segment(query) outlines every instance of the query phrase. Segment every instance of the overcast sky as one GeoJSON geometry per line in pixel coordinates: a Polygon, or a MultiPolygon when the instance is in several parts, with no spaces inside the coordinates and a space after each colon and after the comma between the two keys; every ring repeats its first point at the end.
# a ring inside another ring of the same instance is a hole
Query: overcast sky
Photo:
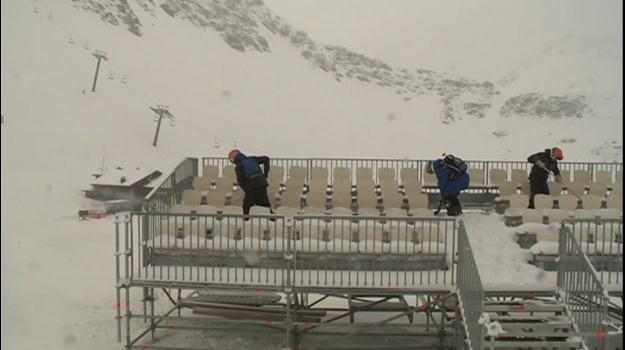
{"type": "Polygon", "coordinates": [[[308,32],[312,39],[324,43],[341,45],[395,65],[410,67],[419,67],[458,73],[477,78],[495,80],[525,59],[532,57],[568,33],[586,39],[599,39],[614,46],[615,51],[622,52],[623,29],[622,0],[458,0],[452,1],[426,0],[264,0],[268,6],[294,26],[308,32]]]}

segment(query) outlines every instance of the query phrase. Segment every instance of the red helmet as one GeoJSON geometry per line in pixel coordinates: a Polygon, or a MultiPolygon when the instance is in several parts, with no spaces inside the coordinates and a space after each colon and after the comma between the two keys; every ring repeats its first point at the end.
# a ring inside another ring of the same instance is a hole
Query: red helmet
{"type": "Polygon", "coordinates": [[[551,152],[552,157],[553,157],[558,160],[562,160],[563,158],[563,152],[560,148],[556,147],[554,147],[551,152]]]}
{"type": "Polygon", "coordinates": [[[231,149],[228,154],[228,159],[231,161],[229,162],[234,162],[236,156],[240,153],[238,149],[231,149]]]}

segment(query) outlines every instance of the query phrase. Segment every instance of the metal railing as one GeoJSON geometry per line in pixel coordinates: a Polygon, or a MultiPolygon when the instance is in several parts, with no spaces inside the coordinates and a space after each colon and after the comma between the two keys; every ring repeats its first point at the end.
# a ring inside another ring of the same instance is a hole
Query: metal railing
{"type": "MultiPolygon", "coordinates": [[[[284,167],[287,178],[289,167],[293,166],[306,167],[309,179],[312,167],[324,167],[328,169],[328,183],[333,182],[333,169],[337,167],[346,167],[351,169],[352,179],[356,179],[356,169],[360,167],[372,168],[374,181],[378,179],[378,168],[391,168],[395,170],[395,177],[399,182],[401,169],[406,168],[417,169],[419,178],[423,180],[427,160],[411,159],[383,159],[317,158],[271,158],[271,165],[284,167]]],[[[559,167],[565,180],[572,180],[574,170],[581,170],[590,171],[594,182],[597,171],[606,171],[611,173],[612,182],[616,181],[616,173],[623,170],[623,163],[593,162],[560,162],[559,167]]],[[[522,169],[528,172],[532,165],[526,161],[503,161],[481,160],[466,160],[469,169],[479,169],[484,171],[484,186],[492,185],[490,178],[490,169],[504,169],[510,181],[512,169],[522,169]]],[[[201,159],[201,169],[206,165],[214,165],[221,169],[227,165],[231,165],[226,158],[205,157],[201,159]]]]}
{"type": "Polygon", "coordinates": [[[116,222],[117,239],[125,243],[123,251],[127,257],[122,264],[128,281],[147,281],[171,283],[261,286],[265,288],[283,289],[286,285],[287,277],[291,279],[290,287],[303,289],[356,288],[378,288],[393,289],[431,287],[449,288],[455,281],[456,221],[450,218],[372,217],[296,216],[292,218],[280,216],[250,216],[246,218],[240,215],[199,214],[133,213],[125,223],[116,222]]]}
{"type": "Polygon", "coordinates": [[[482,325],[478,321],[483,313],[485,297],[484,290],[476,263],[467,234],[464,224],[461,220],[458,231],[458,260],[457,291],[461,307],[462,317],[470,349],[481,349],[484,337],[482,325]]]}
{"type": "Polygon", "coordinates": [[[155,212],[167,212],[170,208],[181,200],[183,190],[192,188],[194,177],[198,176],[198,158],[184,158],[178,165],[169,176],[165,178],[146,196],[143,208],[144,211],[155,212]]]}
{"type": "MultiPolygon", "coordinates": [[[[292,305],[293,293],[313,292],[336,293],[388,293],[411,294],[417,291],[433,291],[450,290],[455,281],[456,268],[453,259],[456,254],[457,232],[456,220],[449,218],[387,217],[355,217],[255,215],[251,216],[212,214],[178,214],[142,212],[128,214],[122,219],[115,219],[115,250],[118,342],[125,335],[126,349],[138,347],[137,342],[150,331],[153,336],[158,324],[176,309],[180,317],[181,289],[228,288],[243,288],[285,293],[288,305],[292,305]],[[143,287],[143,317],[150,320],[150,327],[131,339],[131,318],[136,318],[130,308],[130,292],[133,287],[143,287]],[[174,305],[164,316],[154,317],[154,288],[162,288],[174,305]],[[177,302],[166,291],[172,289],[178,289],[177,302]],[[122,319],[127,327],[122,331],[122,319]],[[123,302],[122,290],[126,294],[123,302]]],[[[284,324],[287,342],[291,333],[293,309],[287,305],[284,324]]]]}
{"type": "Polygon", "coordinates": [[[603,286],[598,275],[568,226],[564,222],[560,228],[559,245],[559,266],[557,276],[557,285],[560,297],[566,304],[568,310],[572,316],[586,346],[590,349],[605,349],[607,340],[606,331],[609,323],[608,308],[608,292],[603,286]]]}
{"type": "Polygon", "coordinates": [[[568,219],[562,222],[568,228],[575,239],[581,250],[590,260],[594,268],[597,272],[599,280],[606,286],[622,286],[623,256],[623,219],[600,219],[568,219]]]}

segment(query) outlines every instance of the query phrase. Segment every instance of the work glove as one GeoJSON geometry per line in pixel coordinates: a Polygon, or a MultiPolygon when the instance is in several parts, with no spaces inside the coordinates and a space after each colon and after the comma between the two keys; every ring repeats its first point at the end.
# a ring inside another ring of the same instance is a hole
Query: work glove
{"type": "Polygon", "coordinates": [[[546,168],[545,163],[540,160],[538,160],[534,163],[538,166],[542,168],[546,168]]]}
{"type": "Polygon", "coordinates": [[[563,182],[562,181],[562,179],[561,175],[556,175],[555,177],[555,181],[559,183],[563,182]]]}

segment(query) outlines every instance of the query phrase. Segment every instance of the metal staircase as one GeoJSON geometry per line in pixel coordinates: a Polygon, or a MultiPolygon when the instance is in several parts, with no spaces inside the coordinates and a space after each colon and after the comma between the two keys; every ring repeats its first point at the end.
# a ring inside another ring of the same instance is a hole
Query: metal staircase
{"type": "Polygon", "coordinates": [[[478,321],[481,325],[482,337],[482,348],[489,349],[521,348],[526,349],[578,349],[583,347],[581,336],[576,329],[572,317],[568,314],[564,304],[556,300],[531,299],[527,300],[483,301],[483,313],[478,321]]]}

